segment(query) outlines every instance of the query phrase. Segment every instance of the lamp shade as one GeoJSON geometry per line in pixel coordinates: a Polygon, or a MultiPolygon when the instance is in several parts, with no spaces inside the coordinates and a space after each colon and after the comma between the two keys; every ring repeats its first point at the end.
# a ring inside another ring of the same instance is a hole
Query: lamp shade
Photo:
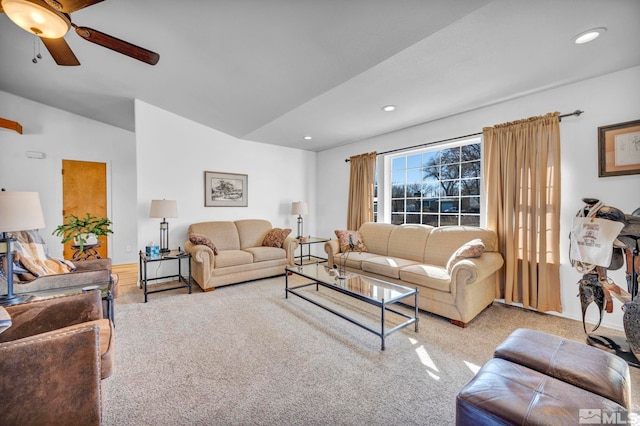
{"type": "Polygon", "coordinates": [[[152,200],[150,209],[149,218],[178,218],[177,204],[177,200],[152,200]]]}
{"type": "Polygon", "coordinates": [[[297,201],[299,202],[292,202],[291,210],[291,214],[294,215],[301,215],[308,214],[308,206],[307,202],[301,201],[297,201]]]}
{"type": "Polygon", "coordinates": [[[0,0],[0,2],[6,15],[17,25],[26,31],[45,38],[61,38],[68,32],[71,26],[70,20],[63,14],[32,0],[0,0]]]}
{"type": "Polygon", "coordinates": [[[29,230],[44,228],[46,226],[43,215],[38,192],[12,192],[0,191],[0,232],[7,232],[29,230]]]}

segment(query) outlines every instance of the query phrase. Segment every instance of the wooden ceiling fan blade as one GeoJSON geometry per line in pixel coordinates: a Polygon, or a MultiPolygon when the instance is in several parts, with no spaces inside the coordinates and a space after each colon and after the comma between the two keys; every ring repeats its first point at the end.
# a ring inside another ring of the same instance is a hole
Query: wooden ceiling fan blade
{"type": "Polygon", "coordinates": [[[45,0],[46,3],[57,11],[62,12],[69,14],[76,11],[103,1],[104,0],[59,0],[61,1],[53,0],[45,0]]]}
{"type": "Polygon", "coordinates": [[[127,42],[93,29],[86,27],[82,27],[74,26],[77,34],[89,41],[146,63],[154,66],[159,60],[159,54],[127,42]]]}
{"type": "Polygon", "coordinates": [[[81,64],[63,37],[55,39],[40,37],[43,43],[57,64],[64,66],[77,66],[81,64]]]}

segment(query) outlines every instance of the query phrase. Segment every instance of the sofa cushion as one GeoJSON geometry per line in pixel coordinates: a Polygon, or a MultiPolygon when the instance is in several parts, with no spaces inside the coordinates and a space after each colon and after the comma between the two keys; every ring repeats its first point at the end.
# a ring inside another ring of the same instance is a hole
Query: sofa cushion
{"type": "Polygon", "coordinates": [[[230,221],[212,221],[210,222],[203,222],[191,224],[188,230],[188,234],[195,233],[207,236],[214,242],[218,250],[240,250],[240,242],[236,225],[230,221]]]}
{"type": "Polygon", "coordinates": [[[196,233],[192,233],[190,234],[189,235],[189,241],[194,244],[197,245],[204,245],[208,247],[213,251],[214,255],[215,255],[219,254],[217,248],[211,239],[204,235],[196,233]]]}
{"type": "Polygon", "coordinates": [[[253,255],[247,251],[237,250],[219,250],[218,254],[215,261],[215,268],[220,268],[240,265],[253,263],[253,255]]]}
{"type": "Polygon", "coordinates": [[[419,264],[404,267],[400,271],[400,279],[405,282],[419,285],[436,290],[444,292],[451,292],[451,278],[445,268],[431,265],[419,264]]]}
{"type": "Polygon", "coordinates": [[[113,327],[113,323],[108,319],[103,318],[98,320],[86,321],[80,323],[57,329],[58,332],[68,332],[76,329],[79,325],[84,326],[98,326],[99,330],[99,351],[101,359],[101,378],[103,379],[108,377],[112,374],[113,366],[113,362],[115,349],[113,349],[115,342],[113,327]]]}
{"type": "Polygon", "coordinates": [[[362,224],[359,230],[366,245],[369,252],[384,256],[388,255],[388,242],[391,232],[398,226],[393,224],[369,222],[362,224]]]}
{"type": "Polygon", "coordinates": [[[397,258],[382,256],[374,257],[362,261],[362,270],[391,278],[400,279],[400,270],[405,267],[416,263],[417,262],[400,258],[397,258]]]}
{"type": "Polygon", "coordinates": [[[340,247],[340,251],[345,252],[345,247],[349,246],[349,240],[351,237],[351,241],[354,245],[356,251],[362,251],[364,252],[369,251],[364,243],[363,238],[359,231],[343,230],[335,230],[335,233],[339,241],[340,247]]]}
{"type": "Polygon", "coordinates": [[[272,228],[263,239],[262,246],[271,247],[282,248],[285,240],[292,230],[290,229],[272,228]]]}
{"type": "Polygon", "coordinates": [[[337,253],[333,259],[333,263],[340,266],[346,266],[350,268],[361,270],[362,268],[362,261],[375,257],[380,256],[377,254],[365,252],[349,252],[347,253],[337,253]],[[346,265],[344,265],[345,261],[346,257],[346,265]]]}
{"type": "Polygon", "coordinates": [[[235,221],[235,224],[240,242],[240,249],[245,249],[245,248],[262,246],[264,239],[267,234],[273,227],[269,221],[261,219],[244,219],[235,221]]]}
{"type": "Polygon", "coordinates": [[[448,273],[450,274],[452,270],[454,265],[460,260],[467,258],[475,258],[480,257],[485,250],[485,246],[483,242],[479,239],[473,239],[460,247],[453,253],[447,263],[446,268],[448,273]]]}
{"type": "Polygon", "coordinates": [[[395,227],[390,235],[388,246],[388,256],[411,260],[422,263],[424,256],[425,247],[430,233],[433,228],[432,226],[416,224],[405,224],[395,227]]]}
{"type": "Polygon", "coordinates": [[[496,235],[494,231],[488,229],[469,226],[444,226],[433,229],[427,241],[425,252],[425,257],[423,263],[445,267],[452,254],[461,246],[471,240],[477,238],[481,239],[485,246],[485,251],[496,251],[496,235]]]}
{"type": "Polygon", "coordinates": [[[253,257],[253,262],[258,262],[270,260],[285,259],[286,257],[286,251],[282,248],[262,246],[262,247],[245,248],[243,251],[250,253],[253,257]]]}

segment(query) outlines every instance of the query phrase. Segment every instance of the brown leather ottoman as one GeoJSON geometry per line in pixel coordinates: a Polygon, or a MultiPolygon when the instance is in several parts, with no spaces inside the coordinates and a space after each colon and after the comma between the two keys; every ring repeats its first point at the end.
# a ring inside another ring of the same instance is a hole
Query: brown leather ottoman
{"type": "Polygon", "coordinates": [[[528,329],[517,329],[495,349],[494,357],[502,358],[522,365],[607,398],[625,407],[630,408],[630,376],[628,364],[621,358],[605,351],[587,345],[564,339],[560,337],[528,329]]]}
{"type": "Polygon", "coordinates": [[[579,424],[581,419],[588,423],[594,413],[600,413],[604,416],[626,419],[627,410],[630,406],[630,378],[628,365],[621,358],[596,348],[563,339],[559,337],[527,329],[518,329],[496,348],[493,359],[486,363],[477,374],[456,397],[456,425],[502,424],[579,424]]]}
{"type": "Polygon", "coordinates": [[[613,401],[521,365],[499,358],[494,358],[487,362],[458,395],[456,401],[456,425],[505,425],[509,424],[530,425],[554,425],[579,424],[581,413],[584,417],[587,409],[591,414],[596,410],[609,414],[620,412],[626,413],[625,408],[613,401]]]}

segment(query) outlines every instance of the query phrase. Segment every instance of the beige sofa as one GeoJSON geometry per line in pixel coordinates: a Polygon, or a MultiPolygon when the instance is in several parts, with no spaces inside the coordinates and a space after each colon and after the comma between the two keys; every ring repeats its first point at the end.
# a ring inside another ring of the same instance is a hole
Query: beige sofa
{"type": "Polygon", "coordinates": [[[217,250],[217,254],[207,245],[200,244],[196,245],[189,240],[185,241],[185,250],[192,255],[192,277],[204,291],[213,291],[215,287],[285,274],[285,266],[294,266],[294,254],[299,243],[293,238],[285,238],[282,248],[262,246],[265,237],[273,228],[269,221],[257,219],[246,219],[235,221],[214,221],[191,224],[188,230],[189,235],[198,234],[207,237],[213,244],[217,250]]]}
{"type": "Polygon", "coordinates": [[[494,231],[482,228],[461,226],[446,226],[435,228],[431,226],[406,224],[398,225],[368,222],[362,225],[359,231],[367,250],[362,252],[353,251],[347,256],[343,253],[338,240],[332,240],[324,244],[329,264],[344,265],[347,270],[413,288],[417,286],[419,293],[418,303],[420,309],[448,318],[455,324],[463,327],[483,310],[492,303],[495,297],[496,272],[502,267],[503,258],[497,251],[497,239],[494,231]],[[461,259],[451,263],[450,272],[447,268],[448,261],[459,248],[474,239],[480,239],[485,247],[484,252],[478,257],[461,259]]]}

